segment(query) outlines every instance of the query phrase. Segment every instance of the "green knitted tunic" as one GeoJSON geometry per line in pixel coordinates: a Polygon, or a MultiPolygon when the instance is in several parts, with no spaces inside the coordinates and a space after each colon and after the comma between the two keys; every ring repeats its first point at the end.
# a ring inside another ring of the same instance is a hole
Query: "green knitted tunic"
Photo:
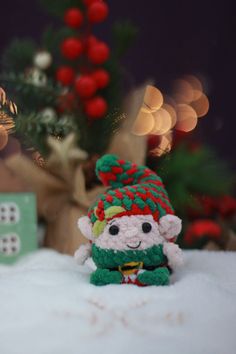
{"type": "Polygon", "coordinates": [[[106,269],[110,269],[115,268],[129,262],[143,262],[144,268],[152,266],[157,267],[167,263],[167,257],[163,253],[163,245],[155,245],[152,247],[145,250],[135,250],[137,251],[130,250],[122,251],[107,249],[98,248],[94,243],[92,246],[92,257],[95,263],[98,268],[106,269]]]}

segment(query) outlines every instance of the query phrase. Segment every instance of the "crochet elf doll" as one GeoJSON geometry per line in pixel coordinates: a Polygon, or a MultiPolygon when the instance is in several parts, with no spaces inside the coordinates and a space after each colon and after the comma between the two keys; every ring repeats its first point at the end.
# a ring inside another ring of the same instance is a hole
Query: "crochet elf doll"
{"type": "Polygon", "coordinates": [[[81,217],[78,221],[78,226],[85,237],[89,239],[90,243],[81,246],[75,253],[75,258],[79,264],[83,264],[87,258],[91,256],[97,268],[91,275],[90,282],[96,285],[130,283],[142,286],[149,285],[168,285],[170,274],[172,268],[182,263],[182,253],[180,249],[174,242],[181,229],[181,220],[174,213],[161,179],[155,173],[145,166],[141,166],[119,159],[114,155],[105,155],[97,161],[96,174],[103,184],[110,187],[105,193],[99,196],[97,201],[90,208],[87,216],[81,217]]]}

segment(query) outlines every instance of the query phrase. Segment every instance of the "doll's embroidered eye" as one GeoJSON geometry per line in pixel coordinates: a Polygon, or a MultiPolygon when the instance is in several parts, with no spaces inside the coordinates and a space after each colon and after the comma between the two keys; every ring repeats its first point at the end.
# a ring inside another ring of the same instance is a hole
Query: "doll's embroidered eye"
{"type": "Polygon", "coordinates": [[[146,222],[142,224],[142,229],[144,233],[149,233],[151,231],[152,227],[152,225],[150,223],[146,222]]]}
{"type": "Polygon", "coordinates": [[[109,232],[111,235],[117,235],[119,232],[119,227],[116,225],[112,225],[111,227],[110,225],[109,232]]]}

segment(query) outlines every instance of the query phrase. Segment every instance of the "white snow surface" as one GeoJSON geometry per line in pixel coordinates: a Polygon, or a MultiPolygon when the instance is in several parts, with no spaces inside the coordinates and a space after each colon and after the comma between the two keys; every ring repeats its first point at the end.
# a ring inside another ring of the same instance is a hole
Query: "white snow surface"
{"type": "Polygon", "coordinates": [[[88,265],[78,266],[73,258],[50,250],[41,250],[23,259],[13,266],[0,266],[0,354],[124,354],[128,353],[143,354],[236,354],[236,253],[226,252],[185,251],[185,265],[172,276],[171,285],[163,287],[138,287],[134,285],[113,285],[98,287],[89,284],[89,274],[91,270],[88,265]]]}

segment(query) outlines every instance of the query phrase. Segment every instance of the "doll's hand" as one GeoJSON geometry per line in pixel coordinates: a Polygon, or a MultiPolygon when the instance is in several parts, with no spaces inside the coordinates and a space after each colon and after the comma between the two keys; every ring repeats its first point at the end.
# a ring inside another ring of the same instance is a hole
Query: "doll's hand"
{"type": "Polygon", "coordinates": [[[91,256],[91,249],[92,247],[90,243],[88,243],[80,246],[78,250],[75,252],[74,257],[76,261],[79,265],[83,265],[87,259],[91,256]]]}
{"type": "Polygon", "coordinates": [[[169,266],[174,268],[183,265],[184,261],[183,257],[183,253],[182,251],[177,244],[170,242],[165,242],[163,246],[163,251],[166,256],[168,259],[168,264],[171,265],[169,266]]]}
{"type": "Polygon", "coordinates": [[[182,223],[181,219],[174,215],[173,215],[168,214],[160,218],[159,223],[159,229],[161,236],[165,238],[167,240],[169,240],[177,236],[180,232],[182,227],[182,223]]]}

